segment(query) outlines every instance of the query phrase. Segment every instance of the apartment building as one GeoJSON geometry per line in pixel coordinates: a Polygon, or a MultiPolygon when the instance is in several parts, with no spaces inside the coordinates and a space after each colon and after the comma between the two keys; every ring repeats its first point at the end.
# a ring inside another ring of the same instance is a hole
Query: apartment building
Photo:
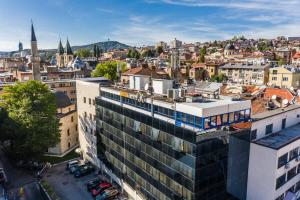
{"type": "Polygon", "coordinates": [[[150,96],[144,91],[137,92],[133,90],[109,87],[100,87],[100,96],[96,98],[96,108],[97,136],[101,142],[98,146],[98,155],[101,159],[101,171],[113,174],[113,180],[118,183],[133,199],[227,199],[226,186],[226,177],[228,142],[228,138],[231,133],[227,127],[236,123],[248,121],[250,117],[250,101],[235,101],[228,97],[221,97],[217,99],[204,99],[197,97],[187,96],[188,101],[176,102],[161,95],[150,96]]]}
{"type": "Polygon", "coordinates": [[[227,77],[230,82],[248,85],[262,85],[267,83],[269,79],[269,71],[270,65],[268,64],[262,64],[242,63],[229,63],[224,65],[219,68],[219,73],[221,73],[227,76],[227,77]]]}
{"type": "Polygon", "coordinates": [[[291,87],[295,88],[299,88],[300,84],[300,72],[299,68],[294,67],[290,66],[283,66],[279,67],[269,68],[269,84],[273,86],[277,86],[283,88],[291,88],[291,87]]]}
{"type": "Polygon", "coordinates": [[[44,81],[49,87],[51,89],[56,91],[60,91],[67,95],[72,103],[75,104],[76,102],[76,81],[71,79],[72,80],[66,80],[48,81],[44,81]]]}
{"type": "Polygon", "coordinates": [[[279,200],[283,200],[289,191],[293,194],[300,190],[300,157],[298,157],[300,154],[299,150],[300,144],[299,126],[300,118],[300,106],[296,104],[282,109],[278,109],[258,114],[253,116],[253,122],[251,134],[253,139],[250,145],[249,165],[247,191],[247,200],[262,199],[279,200]]]}
{"type": "Polygon", "coordinates": [[[95,98],[100,95],[100,86],[105,85],[110,83],[106,78],[86,78],[84,79],[76,80],[76,87],[77,91],[76,96],[77,101],[78,125],[79,138],[80,148],[83,158],[90,161],[99,167],[100,165],[97,156],[97,137],[95,136],[96,128],[96,121],[95,112],[96,108],[95,102],[95,98]]]}
{"type": "Polygon", "coordinates": [[[60,91],[55,91],[56,100],[57,112],[57,117],[59,120],[60,128],[59,126],[60,132],[60,142],[54,147],[48,149],[47,154],[49,154],[57,156],[63,156],[78,146],[79,142],[78,141],[78,129],[77,116],[76,105],[70,101],[70,99],[64,92],[60,91]]]}

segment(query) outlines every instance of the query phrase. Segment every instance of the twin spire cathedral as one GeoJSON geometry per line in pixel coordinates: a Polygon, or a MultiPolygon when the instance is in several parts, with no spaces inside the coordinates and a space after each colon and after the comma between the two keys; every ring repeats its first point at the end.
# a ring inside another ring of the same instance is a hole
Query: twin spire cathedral
{"type": "Polygon", "coordinates": [[[71,64],[74,58],[73,52],[70,45],[68,38],[67,39],[65,50],[62,45],[61,39],[60,39],[56,55],[56,63],[58,67],[66,67],[71,64]]]}

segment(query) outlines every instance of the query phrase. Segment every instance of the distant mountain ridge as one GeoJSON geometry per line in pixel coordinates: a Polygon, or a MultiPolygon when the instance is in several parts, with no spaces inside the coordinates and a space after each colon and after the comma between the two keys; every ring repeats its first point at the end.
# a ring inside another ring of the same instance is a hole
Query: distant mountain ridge
{"type": "MultiPolygon", "coordinates": [[[[105,42],[100,42],[84,45],[80,45],[72,46],[72,48],[73,52],[78,50],[79,49],[86,49],[93,50],[93,46],[96,44],[101,49],[105,52],[106,51],[116,50],[121,49],[125,49],[130,48],[130,46],[119,42],[117,41],[103,41],[105,42]]],[[[56,52],[58,50],[56,49],[40,49],[40,52],[44,52],[52,54],[56,52]]],[[[15,53],[18,51],[14,51],[8,52],[10,51],[4,52],[6,51],[0,51],[0,56],[2,55],[6,55],[15,53]]],[[[30,51],[30,49],[25,49],[25,51],[30,51]]]]}

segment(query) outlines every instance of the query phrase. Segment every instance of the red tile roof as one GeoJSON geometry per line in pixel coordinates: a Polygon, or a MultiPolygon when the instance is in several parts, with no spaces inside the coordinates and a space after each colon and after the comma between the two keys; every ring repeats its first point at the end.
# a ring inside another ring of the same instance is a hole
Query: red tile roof
{"type": "Polygon", "coordinates": [[[287,89],[271,88],[266,88],[264,94],[264,98],[267,99],[271,99],[273,95],[277,95],[276,96],[281,98],[283,101],[283,99],[287,99],[290,102],[294,97],[294,95],[287,89]]]}

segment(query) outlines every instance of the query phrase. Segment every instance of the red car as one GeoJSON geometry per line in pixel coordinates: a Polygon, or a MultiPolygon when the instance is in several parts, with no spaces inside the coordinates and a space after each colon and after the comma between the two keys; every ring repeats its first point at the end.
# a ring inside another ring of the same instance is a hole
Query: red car
{"type": "Polygon", "coordinates": [[[92,196],[95,197],[103,192],[104,190],[109,188],[112,187],[112,184],[111,184],[107,182],[102,182],[104,183],[99,184],[96,188],[92,189],[92,196]]]}

